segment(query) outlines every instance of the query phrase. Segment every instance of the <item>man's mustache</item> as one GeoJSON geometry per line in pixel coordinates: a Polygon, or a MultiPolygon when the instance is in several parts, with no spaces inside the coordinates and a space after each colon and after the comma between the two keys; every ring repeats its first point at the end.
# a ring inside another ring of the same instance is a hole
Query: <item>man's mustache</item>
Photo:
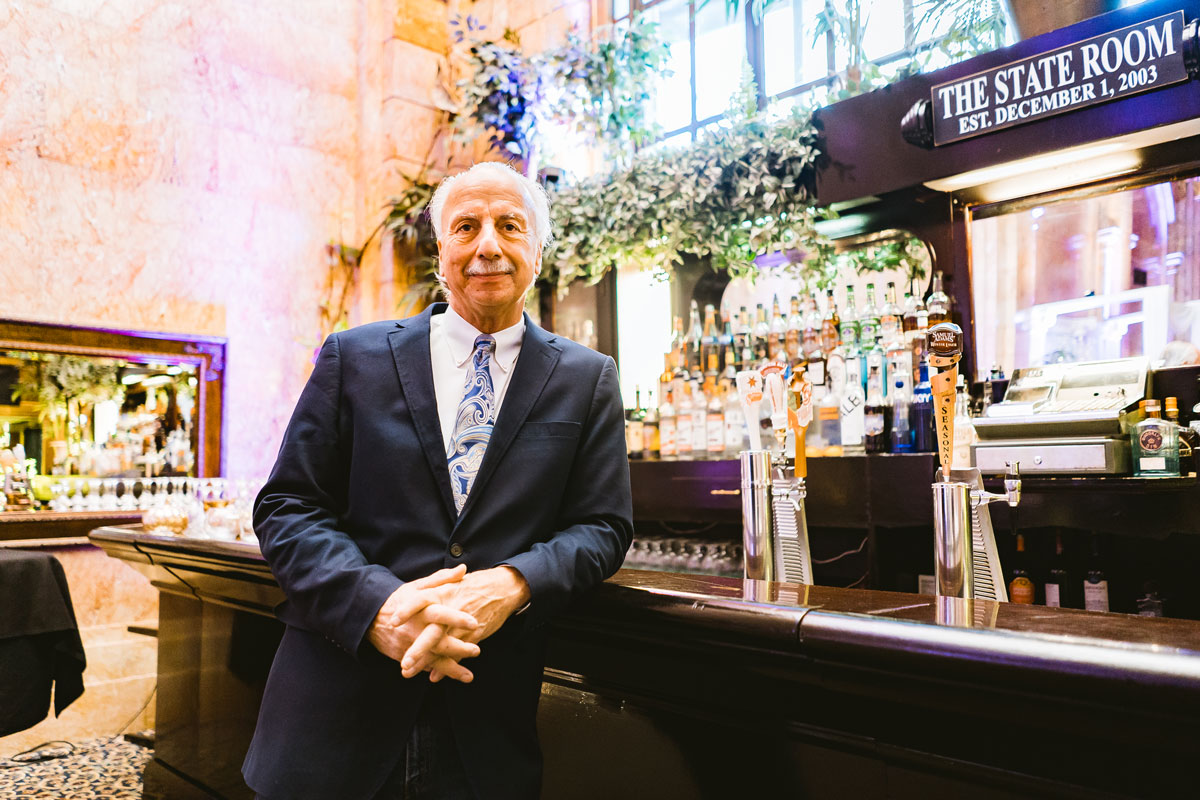
{"type": "Polygon", "coordinates": [[[466,269],[466,276],[484,276],[500,274],[511,274],[516,272],[515,267],[505,259],[493,262],[474,262],[466,269]]]}

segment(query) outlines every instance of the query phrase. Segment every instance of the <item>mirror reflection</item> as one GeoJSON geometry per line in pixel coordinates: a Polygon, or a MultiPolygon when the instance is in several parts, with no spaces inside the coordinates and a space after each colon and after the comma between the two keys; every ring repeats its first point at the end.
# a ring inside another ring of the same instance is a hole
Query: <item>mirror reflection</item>
{"type": "Polygon", "coordinates": [[[972,284],[978,363],[981,374],[997,363],[1006,370],[1030,366],[1145,356],[1158,366],[1200,364],[1200,178],[1191,177],[1119,191],[1016,206],[971,222],[972,284]]]}
{"type": "Polygon", "coordinates": [[[197,365],[192,363],[138,362],[118,358],[13,350],[0,352],[0,464],[6,473],[30,480],[35,504],[51,476],[83,476],[109,478],[195,475],[197,451],[197,365]]]}

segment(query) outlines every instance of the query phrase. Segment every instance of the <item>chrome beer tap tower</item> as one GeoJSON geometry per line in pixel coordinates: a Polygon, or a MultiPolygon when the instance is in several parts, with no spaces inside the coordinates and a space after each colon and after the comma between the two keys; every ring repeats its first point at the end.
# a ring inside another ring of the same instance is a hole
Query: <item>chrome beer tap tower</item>
{"type": "Polygon", "coordinates": [[[812,387],[799,369],[786,385],[782,365],[770,364],[760,370],[741,371],[737,376],[737,387],[750,434],[750,449],[740,453],[745,577],[751,579],[809,584],[813,582],[805,508],[806,461],[804,455],[804,436],[812,417],[812,387]],[[771,423],[778,448],[762,449],[758,420],[760,404],[769,403],[771,423]],[[789,427],[794,435],[795,457],[788,457],[785,444],[789,427]]]}
{"type": "Polygon", "coordinates": [[[935,574],[937,595],[945,597],[1007,601],[1008,597],[987,505],[995,501],[1003,501],[1015,508],[1020,501],[1021,487],[1018,463],[1008,462],[1004,495],[985,491],[979,469],[952,470],[951,466],[954,437],[954,417],[958,366],[963,350],[962,328],[951,323],[941,323],[928,329],[926,342],[930,365],[934,371],[930,379],[933,388],[940,467],[937,481],[932,483],[935,538],[935,574]]]}

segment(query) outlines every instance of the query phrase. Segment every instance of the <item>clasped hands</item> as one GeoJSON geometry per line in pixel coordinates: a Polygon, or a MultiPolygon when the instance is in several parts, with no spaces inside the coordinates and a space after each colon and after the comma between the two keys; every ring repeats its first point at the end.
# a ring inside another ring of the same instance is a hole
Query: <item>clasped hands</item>
{"type": "Polygon", "coordinates": [[[479,655],[479,643],[499,629],[509,616],[529,600],[529,586],[517,570],[504,566],[468,573],[464,564],[404,584],[388,597],[367,630],[367,638],[378,651],[401,664],[403,677],[410,678],[428,670],[433,683],[444,677],[468,683],[474,675],[459,661],[479,655]]]}

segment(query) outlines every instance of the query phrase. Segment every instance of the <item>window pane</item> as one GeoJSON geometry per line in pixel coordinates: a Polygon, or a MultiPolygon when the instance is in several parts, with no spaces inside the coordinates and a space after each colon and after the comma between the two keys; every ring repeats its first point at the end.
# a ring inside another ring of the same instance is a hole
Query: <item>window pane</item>
{"type": "Polygon", "coordinates": [[[629,14],[630,8],[630,4],[629,0],[613,0],[612,5],[612,18],[616,20],[620,19],[629,14]]]}
{"type": "Polygon", "coordinates": [[[813,36],[815,17],[823,7],[824,0],[784,0],[771,6],[764,15],[763,25],[765,69],[765,92],[769,95],[777,94],[795,86],[825,77],[827,73],[827,54],[824,36],[814,47],[813,36]]]}
{"type": "Polygon", "coordinates": [[[669,0],[643,12],[645,19],[659,23],[658,36],[670,45],[670,55],[667,66],[672,74],[658,79],[655,88],[654,110],[656,123],[665,131],[677,129],[691,124],[691,73],[689,8],[686,0],[669,0]]]}
{"type": "Polygon", "coordinates": [[[732,20],[727,19],[725,3],[713,0],[696,10],[696,115],[700,119],[723,113],[737,89],[746,63],[746,26],[743,12],[739,11],[732,20]]]}
{"type": "Polygon", "coordinates": [[[875,0],[875,2],[862,4],[865,26],[863,38],[864,53],[867,60],[876,60],[904,49],[905,43],[905,28],[903,3],[896,0],[875,0]]]}

